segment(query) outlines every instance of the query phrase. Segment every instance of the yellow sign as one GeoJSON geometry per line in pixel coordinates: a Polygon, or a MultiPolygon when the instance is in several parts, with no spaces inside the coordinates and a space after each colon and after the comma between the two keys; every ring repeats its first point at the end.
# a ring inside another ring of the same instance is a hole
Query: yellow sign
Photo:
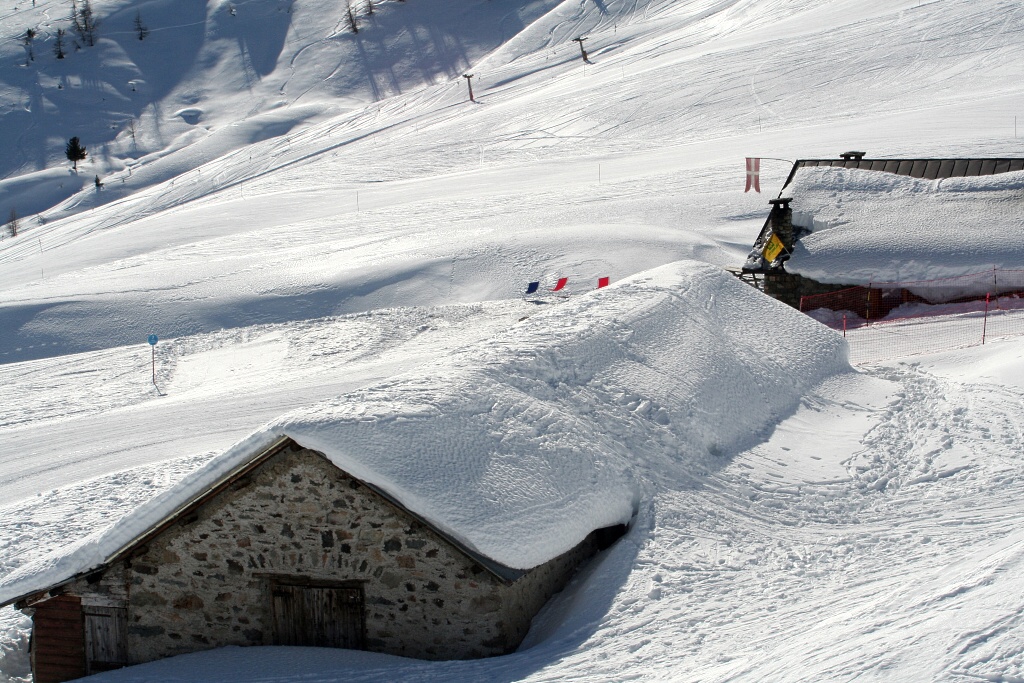
{"type": "Polygon", "coordinates": [[[771,263],[775,261],[782,253],[785,249],[785,247],[777,235],[773,234],[764,247],[762,253],[766,262],[771,263]]]}

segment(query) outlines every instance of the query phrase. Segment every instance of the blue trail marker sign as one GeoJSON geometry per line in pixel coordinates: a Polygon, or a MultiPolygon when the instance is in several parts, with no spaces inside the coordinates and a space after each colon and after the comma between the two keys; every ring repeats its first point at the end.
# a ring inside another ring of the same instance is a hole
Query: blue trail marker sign
{"type": "Polygon", "coordinates": [[[158,341],[158,336],[155,334],[150,334],[148,337],[148,342],[151,346],[152,354],[152,379],[154,386],[156,386],[155,367],[155,346],[158,341]]]}

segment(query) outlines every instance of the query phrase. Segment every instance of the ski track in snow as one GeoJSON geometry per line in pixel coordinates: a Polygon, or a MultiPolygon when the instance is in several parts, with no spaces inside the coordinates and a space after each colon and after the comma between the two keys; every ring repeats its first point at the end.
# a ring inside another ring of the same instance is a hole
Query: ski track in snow
{"type": "MultiPolygon", "coordinates": [[[[764,219],[766,195],[741,195],[742,156],[816,157],[858,147],[880,156],[1016,156],[1024,10],[1007,0],[616,0],[471,4],[480,35],[452,30],[439,2],[384,3],[359,43],[342,30],[338,3],[292,3],[275,68],[243,45],[242,33],[219,2],[193,21],[145,4],[151,47],[181,40],[202,68],[173,83],[145,83],[161,73],[125,52],[108,82],[85,51],[56,68],[47,43],[68,15],[65,4],[21,0],[0,12],[0,59],[21,62],[24,29],[36,25],[41,67],[0,72],[0,137],[14,153],[0,162],[0,218],[12,197],[24,206],[23,235],[0,243],[0,574],[111,524],[262,424],[293,408],[360,388],[494,335],[537,308],[516,297],[527,281],[570,275],[574,294],[591,289],[597,276],[622,277],[684,257],[737,266],[764,219]],[[88,124],[92,156],[79,177],[62,167],[63,139],[88,124]],[[475,70],[478,104],[467,103],[461,72],[475,70]],[[156,391],[150,380],[149,332],[158,332],[156,391]],[[583,35],[592,63],[583,65],[574,38],[583,35]],[[129,118],[139,126],[136,145],[123,128],[129,118]],[[107,182],[99,194],[88,179],[94,172],[107,182]]],[[[1019,524],[1024,481],[1024,377],[1019,340],[1007,339],[981,347],[871,365],[824,382],[760,445],[722,458],[724,467],[646,498],[631,531],[543,610],[520,653],[478,662],[421,662],[364,653],[285,648],[222,649],[104,674],[96,681],[622,681],[1024,680],[1024,537],[1019,524]]],[[[29,620],[8,607],[0,612],[0,683],[26,680],[29,620]]],[[[110,14],[108,51],[135,16],[133,2],[95,2],[110,14]]],[[[278,25],[286,4],[238,2],[241,19],[278,25]]],[[[766,188],[779,187],[790,166],[768,160],[761,174],[766,188]]]]}
{"type": "Polygon", "coordinates": [[[157,389],[152,383],[150,347],[145,345],[0,366],[0,399],[20,404],[5,413],[0,435],[5,445],[5,456],[0,462],[0,484],[8,500],[28,496],[66,482],[123,468],[127,464],[162,461],[185,453],[222,450],[267,421],[294,408],[309,405],[411,368],[503,329],[538,307],[526,301],[417,309],[392,309],[294,324],[258,326],[160,342],[157,347],[157,389]],[[75,434],[73,447],[62,447],[68,432],[75,434]],[[208,426],[200,431],[191,426],[199,418],[208,426]]]}
{"type": "MultiPolygon", "coordinates": [[[[371,657],[365,661],[339,654],[334,665],[350,680],[378,680],[381,675],[422,680],[665,680],[834,680],[862,676],[887,679],[889,671],[916,671],[920,680],[995,680],[1023,665],[1024,597],[1014,578],[1024,567],[1024,536],[1013,523],[1024,487],[1019,409],[1024,401],[1024,387],[943,377],[972,357],[963,351],[913,361],[881,364],[828,380],[807,396],[797,413],[782,423],[768,441],[732,458],[727,466],[691,488],[664,491],[645,504],[629,535],[544,611],[524,649],[516,655],[485,661],[426,663],[371,657]],[[821,434],[835,434],[832,446],[820,443],[821,434]]],[[[207,456],[199,455],[120,472],[0,509],[0,535],[8,568],[20,564],[28,555],[107,524],[172,483],[207,456]]],[[[103,675],[100,680],[245,680],[233,649],[228,648],[202,660],[203,674],[193,673],[186,660],[161,662],[103,675]]],[[[1019,350],[1010,339],[974,351],[974,359],[1019,350]]],[[[303,680],[336,680],[317,654],[303,680]]],[[[291,659],[285,670],[258,680],[290,680],[304,670],[291,659]]],[[[24,638],[25,622],[5,613],[14,641],[24,638]]],[[[271,672],[282,653],[270,648],[258,657],[271,672]]]]}

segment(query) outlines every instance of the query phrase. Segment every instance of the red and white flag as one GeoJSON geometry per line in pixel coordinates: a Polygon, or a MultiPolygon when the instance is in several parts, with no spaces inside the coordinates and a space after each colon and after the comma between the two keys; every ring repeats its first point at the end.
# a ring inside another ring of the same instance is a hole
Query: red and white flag
{"type": "Polygon", "coordinates": [[[749,192],[752,186],[756,192],[760,193],[759,178],[759,174],[760,158],[746,158],[746,183],[745,192],[749,192]]]}

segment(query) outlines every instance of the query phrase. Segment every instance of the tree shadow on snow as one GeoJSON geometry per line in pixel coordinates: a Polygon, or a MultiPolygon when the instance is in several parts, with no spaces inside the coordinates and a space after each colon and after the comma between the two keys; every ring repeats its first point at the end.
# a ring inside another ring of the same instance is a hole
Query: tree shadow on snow
{"type": "Polygon", "coordinates": [[[520,6],[506,2],[509,11],[498,21],[494,21],[494,7],[487,2],[476,8],[472,3],[464,9],[459,21],[454,23],[432,3],[409,3],[383,8],[371,17],[361,17],[361,29],[355,36],[360,66],[375,98],[379,99],[403,92],[403,88],[418,87],[456,78],[472,66],[474,55],[482,56],[525,28],[520,6]],[[407,71],[411,68],[419,77],[418,82],[402,82],[398,71],[407,71]],[[393,39],[400,34],[406,37],[402,43],[393,39]]]}
{"type": "Polygon", "coordinates": [[[276,69],[291,23],[292,15],[284,10],[279,3],[247,3],[234,14],[222,13],[217,15],[215,28],[220,36],[233,38],[237,43],[245,65],[252,69],[257,79],[267,76],[276,69]]]}
{"type": "Polygon", "coordinates": [[[40,32],[35,49],[36,59],[29,67],[8,72],[12,85],[29,93],[27,109],[4,113],[0,120],[0,144],[9,149],[21,149],[24,155],[7,155],[0,163],[0,177],[45,168],[49,158],[63,156],[63,143],[71,136],[80,137],[90,148],[112,142],[122,132],[129,118],[135,118],[174,88],[189,71],[204,43],[206,30],[206,0],[155,0],[141,5],[142,16],[152,32],[143,42],[138,40],[133,27],[137,6],[100,17],[96,46],[76,48],[70,32],[66,39],[66,58],[56,60],[52,52],[57,23],[40,32]],[[20,121],[26,113],[31,120],[20,121]]]}

